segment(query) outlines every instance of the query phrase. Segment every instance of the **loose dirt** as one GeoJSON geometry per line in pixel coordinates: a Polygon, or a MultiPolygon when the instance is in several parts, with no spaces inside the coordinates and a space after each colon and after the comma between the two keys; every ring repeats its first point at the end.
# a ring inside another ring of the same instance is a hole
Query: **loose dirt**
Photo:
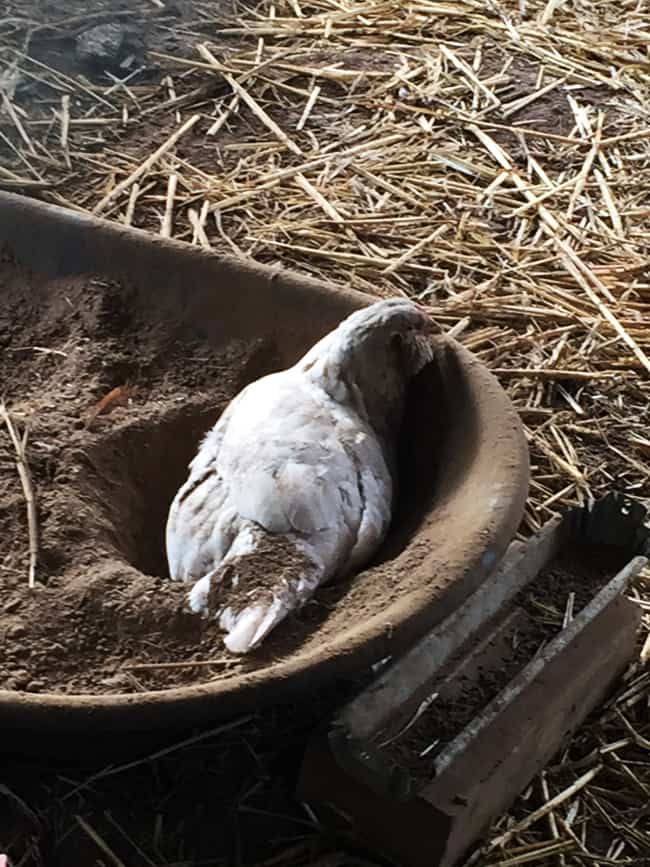
{"type": "MultiPolygon", "coordinates": [[[[390,731],[380,733],[377,739],[382,754],[389,761],[408,771],[412,777],[425,783],[431,778],[435,757],[471,722],[562,628],[563,617],[569,594],[574,592],[573,615],[577,615],[624,564],[626,559],[620,549],[604,545],[587,546],[575,544],[568,546],[517,595],[509,609],[520,614],[506,631],[490,639],[483,649],[486,663],[471,667],[467,674],[461,673],[456,681],[443,675],[430,692],[438,691],[439,695],[413,725],[407,728],[404,720],[390,731]]],[[[453,659],[445,669],[454,671],[455,663],[453,659]]]]}

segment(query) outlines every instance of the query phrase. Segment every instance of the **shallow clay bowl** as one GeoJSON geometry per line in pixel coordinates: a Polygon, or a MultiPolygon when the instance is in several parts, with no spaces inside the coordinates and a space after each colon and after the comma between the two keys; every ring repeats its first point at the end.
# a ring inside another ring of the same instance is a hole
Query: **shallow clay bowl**
{"type": "MultiPolygon", "coordinates": [[[[528,482],[528,457],[520,420],[502,389],[489,371],[453,340],[440,337],[435,360],[412,385],[401,445],[401,492],[394,527],[376,562],[342,589],[339,600],[313,634],[290,652],[249,672],[181,688],[134,694],[88,696],[0,691],[0,723],[5,733],[19,729],[65,733],[162,730],[235,715],[339,676],[358,675],[379,659],[399,653],[442,619],[473,591],[503,554],[522,517],[528,482]],[[394,578],[389,593],[375,591],[389,574],[394,578]]],[[[86,274],[125,281],[135,288],[134,303],[160,322],[180,326],[218,348],[235,339],[272,341],[283,366],[287,366],[349,313],[372,300],[366,296],[277,270],[206,253],[189,246],[8,194],[0,194],[0,253],[33,272],[58,279],[86,274]]],[[[267,373],[262,360],[255,376],[267,373]]],[[[172,469],[182,478],[184,466],[172,469]]]]}

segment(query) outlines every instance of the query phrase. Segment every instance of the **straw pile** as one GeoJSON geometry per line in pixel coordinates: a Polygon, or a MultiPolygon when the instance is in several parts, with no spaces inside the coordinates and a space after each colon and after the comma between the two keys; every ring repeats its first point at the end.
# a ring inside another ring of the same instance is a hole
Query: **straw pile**
{"type": "MultiPolygon", "coordinates": [[[[270,0],[216,14],[213,4],[196,2],[182,21],[156,1],[129,5],[127,25],[148,28],[149,54],[129,60],[120,75],[93,77],[55,68],[51,44],[73,39],[89,22],[58,12],[46,26],[19,12],[0,21],[0,185],[209,248],[275,263],[372,293],[412,295],[427,305],[442,330],[449,330],[497,374],[522,415],[531,451],[533,481],[522,533],[533,531],[565,506],[583,503],[614,487],[642,499],[649,497],[650,453],[650,200],[650,100],[648,2],[563,0],[270,0]]],[[[472,865],[633,863],[650,851],[648,673],[630,673],[618,698],[567,749],[494,830],[492,842],[472,865]]],[[[650,588],[634,590],[644,607],[650,610],[650,588]]]]}

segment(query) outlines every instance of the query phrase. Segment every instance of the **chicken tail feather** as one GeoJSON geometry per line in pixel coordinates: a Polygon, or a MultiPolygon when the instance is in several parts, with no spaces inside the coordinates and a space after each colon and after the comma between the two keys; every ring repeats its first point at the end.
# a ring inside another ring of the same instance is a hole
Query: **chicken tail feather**
{"type": "Polygon", "coordinates": [[[236,614],[228,607],[222,611],[219,622],[221,627],[226,633],[224,640],[227,649],[233,653],[241,654],[246,653],[255,648],[275,626],[289,614],[291,609],[281,599],[275,598],[269,605],[259,604],[250,605],[236,614]]]}
{"type": "Polygon", "coordinates": [[[325,576],[322,563],[308,553],[307,547],[303,541],[290,535],[271,534],[257,525],[247,524],[231,549],[220,565],[195,583],[189,595],[189,606],[195,612],[217,617],[221,629],[225,632],[224,643],[231,653],[244,654],[250,652],[288,615],[302,607],[313,595],[325,576]]]}

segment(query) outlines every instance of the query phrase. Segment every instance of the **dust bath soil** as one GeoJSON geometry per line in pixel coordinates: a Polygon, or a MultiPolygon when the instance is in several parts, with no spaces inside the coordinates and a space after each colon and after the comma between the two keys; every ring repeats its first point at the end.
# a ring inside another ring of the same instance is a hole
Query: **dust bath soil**
{"type": "MultiPolygon", "coordinates": [[[[449,691],[442,676],[438,687],[432,683],[430,694],[440,689],[440,695],[413,725],[405,730],[408,719],[379,734],[377,742],[384,745],[379,752],[390,762],[408,771],[414,779],[426,782],[430,779],[435,758],[449,742],[463,730],[561,629],[566,604],[571,592],[575,594],[573,610],[574,617],[623,566],[627,560],[622,550],[611,546],[570,544],[516,596],[510,608],[524,612],[527,616],[518,619],[513,627],[503,635],[496,664],[479,665],[475,677],[460,675],[460,689],[452,689],[453,695],[446,695],[449,691]]],[[[455,663],[453,659],[447,668],[453,670],[455,663]]]]}
{"type": "Polygon", "coordinates": [[[273,347],[260,341],[249,345],[234,343],[217,352],[194,334],[183,333],[171,324],[141,319],[129,287],[89,277],[46,282],[20,269],[5,256],[0,259],[0,374],[5,401],[19,430],[29,429],[27,456],[38,503],[39,550],[36,588],[27,588],[29,549],[25,502],[7,429],[0,430],[0,688],[37,692],[104,693],[159,689],[229,676],[267,664],[294,651],[327,616],[331,589],[290,620],[253,655],[242,659],[228,655],[214,621],[201,619],[185,610],[187,586],[168,580],[164,552],[164,527],[170,502],[185,477],[197,445],[229,400],[249,382],[281,366],[273,347]],[[123,390],[97,415],[103,400],[116,388],[123,390]]]}

